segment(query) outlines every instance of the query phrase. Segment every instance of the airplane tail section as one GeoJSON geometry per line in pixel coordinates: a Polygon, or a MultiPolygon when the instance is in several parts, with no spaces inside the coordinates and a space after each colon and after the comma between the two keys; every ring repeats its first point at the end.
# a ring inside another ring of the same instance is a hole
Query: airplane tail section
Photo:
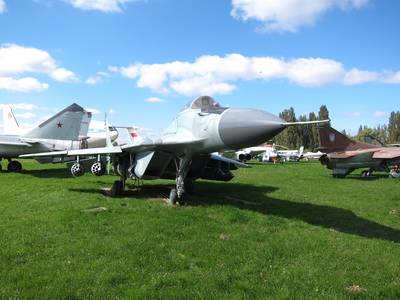
{"type": "Polygon", "coordinates": [[[4,132],[5,134],[16,135],[20,133],[20,128],[12,109],[10,105],[4,105],[3,108],[3,120],[4,132]]]}
{"type": "Polygon", "coordinates": [[[320,146],[319,150],[325,153],[341,151],[350,151],[355,150],[376,148],[379,147],[374,145],[355,141],[351,139],[329,126],[320,126],[319,128],[320,142],[320,146]]]}
{"type": "Polygon", "coordinates": [[[82,107],[74,103],[60,112],[55,115],[38,126],[22,136],[23,138],[43,139],[66,140],[79,140],[79,137],[82,132],[81,131],[82,123],[87,113],[82,107]]]}

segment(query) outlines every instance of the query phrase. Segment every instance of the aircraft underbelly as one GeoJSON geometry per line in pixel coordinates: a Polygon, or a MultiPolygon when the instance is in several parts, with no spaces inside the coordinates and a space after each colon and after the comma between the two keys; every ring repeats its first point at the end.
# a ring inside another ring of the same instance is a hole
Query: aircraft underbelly
{"type": "Polygon", "coordinates": [[[19,156],[19,155],[36,153],[48,151],[50,150],[45,147],[41,145],[34,145],[30,147],[28,146],[20,145],[1,145],[0,143],[0,157],[7,158],[15,158],[19,156]]]}

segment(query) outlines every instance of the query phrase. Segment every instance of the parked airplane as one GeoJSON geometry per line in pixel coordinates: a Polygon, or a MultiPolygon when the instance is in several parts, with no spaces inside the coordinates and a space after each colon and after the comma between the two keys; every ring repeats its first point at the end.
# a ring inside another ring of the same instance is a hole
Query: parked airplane
{"type": "Polygon", "coordinates": [[[111,196],[120,195],[124,192],[126,179],[153,179],[158,178],[175,179],[176,187],[171,190],[168,201],[172,204],[185,201],[186,192],[192,192],[194,180],[201,178],[222,181],[230,181],[233,177],[231,171],[244,164],[231,159],[211,154],[211,153],[226,149],[240,149],[260,144],[264,141],[268,140],[289,126],[298,123],[289,123],[267,112],[254,109],[249,109],[221,107],[215,100],[208,96],[202,96],[188,103],[180,112],[163,134],[160,140],[147,141],[137,144],[129,144],[121,146],[113,146],[108,138],[107,147],[94,149],[73,150],[33,155],[24,155],[24,157],[46,156],[72,156],[77,157],[77,161],[71,168],[72,175],[81,176],[84,172],[79,160],[79,156],[98,155],[98,160],[91,168],[92,173],[96,175],[104,174],[104,167],[101,162],[101,155],[110,155],[115,168],[120,176],[120,180],[115,181],[111,189],[111,196]]]}
{"type": "MultiPolygon", "coordinates": [[[[86,117],[91,116],[89,111],[84,117],[82,121],[80,136],[81,143],[80,148],[87,148],[106,147],[106,133],[105,126],[104,122],[96,121],[92,121],[86,117]]],[[[22,135],[25,131],[19,126],[18,122],[10,105],[3,105],[3,130],[5,134],[10,135],[22,135]]],[[[118,132],[116,128],[109,124],[106,126],[110,126],[110,135],[113,142],[118,138],[118,132]]],[[[26,133],[29,130],[25,130],[26,133]]]]}
{"type": "Polygon", "coordinates": [[[328,154],[321,155],[320,162],[328,168],[333,170],[332,176],[337,177],[344,177],[356,169],[363,168],[368,168],[368,170],[363,170],[361,174],[364,176],[370,176],[373,171],[382,171],[389,172],[391,168],[400,163],[400,148],[396,147],[387,147],[354,141],[329,126],[320,126],[319,130],[321,147],[319,148],[324,152],[328,154]]]}
{"type": "Polygon", "coordinates": [[[322,151],[319,151],[315,152],[307,152],[303,154],[303,158],[306,160],[311,160],[316,159],[314,160],[320,159],[321,156],[325,154],[326,153],[320,152],[322,151]]]}
{"type": "MultiPolygon", "coordinates": [[[[79,140],[80,133],[86,134],[81,129],[86,130],[91,118],[91,114],[87,112],[77,104],[72,104],[46,121],[26,133],[19,135],[0,135],[0,159],[6,159],[9,161],[7,169],[13,172],[19,172],[23,169],[21,163],[12,159],[18,157],[23,154],[27,154],[52,151],[63,150],[71,148],[80,148],[83,142],[79,140]]],[[[11,116],[17,124],[13,115],[7,114],[7,117],[11,116]]],[[[1,163],[0,168],[1,171],[1,163]]]]}

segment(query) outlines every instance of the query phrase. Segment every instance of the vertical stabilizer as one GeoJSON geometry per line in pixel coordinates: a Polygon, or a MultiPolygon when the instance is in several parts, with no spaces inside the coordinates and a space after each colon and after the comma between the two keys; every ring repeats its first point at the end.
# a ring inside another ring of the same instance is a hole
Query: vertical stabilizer
{"type": "Polygon", "coordinates": [[[325,153],[341,151],[351,151],[356,150],[367,149],[378,148],[379,146],[374,145],[355,141],[351,139],[329,126],[319,126],[320,144],[319,150],[325,153]]]}
{"type": "Polygon", "coordinates": [[[92,114],[91,112],[87,111],[86,110],[83,116],[80,130],[79,135],[80,138],[84,138],[88,136],[88,132],[90,123],[91,122],[92,114]]]}
{"type": "Polygon", "coordinates": [[[12,109],[10,105],[4,105],[3,108],[3,119],[4,133],[10,135],[16,135],[20,134],[20,128],[12,109]]]}
{"type": "Polygon", "coordinates": [[[66,140],[70,140],[79,141],[79,136],[81,131],[82,121],[86,112],[82,107],[74,103],[41,124],[27,133],[21,136],[25,138],[43,139],[66,140]]]}

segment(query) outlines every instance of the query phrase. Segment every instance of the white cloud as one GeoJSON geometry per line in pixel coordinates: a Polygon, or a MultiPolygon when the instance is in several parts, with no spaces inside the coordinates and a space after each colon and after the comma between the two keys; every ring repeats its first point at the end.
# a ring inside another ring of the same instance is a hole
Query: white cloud
{"type": "Polygon", "coordinates": [[[50,73],[50,77],[57,81],[62,82],[78,82],[79,80],[77,76],[71,71],[64,68],[57,68],[50,73]]]}
{"type": "Polygon", "coordinates": [[[353,84],[360,84],[369,82],[376,81],[380,78],[380,74],[376,72],[358,70],[354,68],[347,72],[344,78],[344,83],[352,85],[353,84]]]}
{"type": "Polygon", "coordinates": [[[4,13],[6,10],[6,4],[4,0],[0,0],[0,14],[4,13]]]}
{"type": "MultiPolygon", "coordinates": [[[[39,109],[37,105],[29,103],[16,103],[12,104],[7,104],[9,105],[14,109],[29,110],[27,111],[39,109]]],[[[0,109],[3,109],[4,105],[7,105],[5,104],[0,104],[0,109]]],[[[44,108],[40,108],[41,109],[43,109],[44,108]]]]}
{"type": "Polygon", "coordinates": [[[111,108],[108,110],[108,114],[113,115],[119,113],[114,109],[111,108]]]}
{"type": "Polygon", "coordinates": [[[386,79],[385,77],[384,82],[389,83],[393,83],[395,84],[400,83],[400,71],[396,72],[386,72],[385,75],[386,79]]]}
{"type": "Polygon", "coordinates": [[[131,0],[65,0],[69,3],[73,6],[73,7],[85,10],[96,10],[108,13],[118,12],[122,12],[122,10],[121,6],[126,3],[133,1],[131,0]]]}
{"type": "Polygon", "coordinates": [[[31,119],[36,117],[36,114],[28,112],[26,113],[15,114],[15,117],[18,119],[31,119]]]}
{"type": "Polygon", "coordinates": [[[232,7],[231,15],[235,18],[245,21],[250,20],[255,20],[261,22],[263,27],[262,30],[271,31],[282,31],[296,32],[300,27],[313,25],[324,13],[334,8],[338,8],[343,10],[355,8],[357,9],[366,5],[370,0],[318,0],[314,1],[310,0],[232,0],[232,7]]]}
{"type": "Polygon", "coordinates": [[[375,111],[374,113],[374,117],[377,118],[385,118],[389,115],[388,114],[387,112],[379,111],[375,111]]]}
{"type": "Polygon", "coordinates": [[[357,112],[348,112],[344,114],[348,117],[354,118],[354,117],[356,118],[361,116],[361,113],[356,111],[357,112]]]}
{"type": "Polygon", "coordinates": [[[225,56],[205,55],[198,58],[193,62],[176,61],[158,64],[145,64],[137,63],[122,67],[108,67],[110,71],[119,73],[123,76],[136,81],[136,85],[141,88],[148,88],[162,94],[173,92],[184,95],[191,96],[206,94],[229,94],[237,88],[235,82],[240,81],[261,80],[265,81],[272,80],[287,80],[301,86],[312,87],[335,83],[350,85],[372,82],[389,82],[382,79],[391,75],[393,83],[395,76],[387,71],[381,73],[356,69],[346,70],[342,63],[331,59],[319,58],[296,58],[289,60],[271,57],[247,57],[240,54],[229,54],[225,56]]]}
{"type": "Polygon", "coordinates": [[[110,77],[110,74],[106,72],[97,72],[95,76],[92,76],[88,78],[85,82],[86,84],[91,85],[95,85],[99,83],[103,82],[104,78],[109,77],[110,77]]]}
{"type": "Polygon", "coordinates": [[[37,79],[30,77],[26,77],[18,79],[15,79],[11,77],[0,77],[0,90],[4,90],[22,92],[40,92],[48,89],[48,84],[39,82],[37,79]]]}
{"type": "Polygon", "coordinates": [[[78,81],[77,77],[73,72],[63,68],[59,68],[54,58],[47,52],[40,49],[29,47],[24,47],[13,44],[6,44],[1,46],[0,47],[0,89],[26,92],[37,91],[42,91],[48,89],[48,84],[39,82],[38,79],[31,77],[21,77],[21,75],[28,73],[33,73],[46,74],[56,81],[67,82],[78,81]]]}
{"type": "Polygon", "coordinates": [[[147,98],[145,101],[149,103],[161,103],[165,102],[165,100],[157,97],[149,97],[151,98],[147,98]]]}
{"type": "Polygon", "coordinates": [[[100,110],[93,108],[86,108],[85,110],[92,113],[93,114],[99,114],[102,112],[100,110]]]}

